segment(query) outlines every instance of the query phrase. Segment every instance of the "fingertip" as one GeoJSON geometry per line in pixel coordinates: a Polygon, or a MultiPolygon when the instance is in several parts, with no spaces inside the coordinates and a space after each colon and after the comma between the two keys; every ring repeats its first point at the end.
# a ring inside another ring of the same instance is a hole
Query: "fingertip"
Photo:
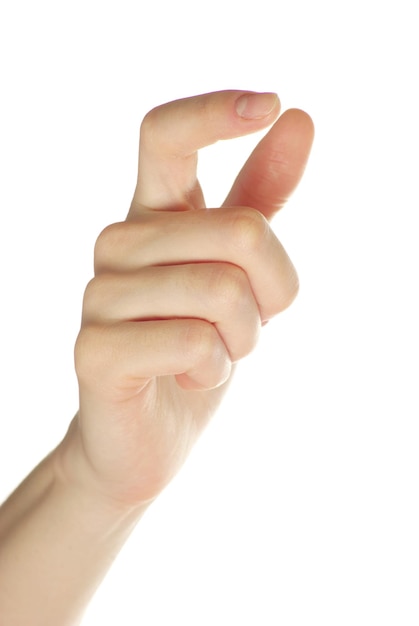
{"type": "Polygon", "coordinates": [[[304,137],[306,141],[311,143],[314,140],[315,128],[313,120],[307,112],[301,109],[296,108],[292,108],[287,110],[282,114],[280,119],[282,123],[286,122],[292,124],[292,132],[304,137]]]}

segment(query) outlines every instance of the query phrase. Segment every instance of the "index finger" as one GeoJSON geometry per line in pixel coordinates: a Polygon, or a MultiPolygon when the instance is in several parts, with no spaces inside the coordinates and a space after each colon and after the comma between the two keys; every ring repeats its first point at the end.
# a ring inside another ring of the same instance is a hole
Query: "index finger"
{"type": "Polygon", "coordinates": [[[205,94],[171,102],[155,108],[146,115],[141,126],[138,176],[136,188],[128,217],[136,217],[144,208],[182,210],[193,208],[203,208],[204,203],[196,175],[198,150],[219,140],[239,137],[259,130],[273,123],[280,113],[280,103],[276,94],[232,90],[205,94]]]}

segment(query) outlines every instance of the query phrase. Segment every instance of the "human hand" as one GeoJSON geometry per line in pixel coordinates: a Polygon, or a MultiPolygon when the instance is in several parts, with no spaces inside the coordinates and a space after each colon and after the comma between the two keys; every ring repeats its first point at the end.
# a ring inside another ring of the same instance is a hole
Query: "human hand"
{"type": "Polygon", "coordinates": [[[138,181],[127,221],[107,227],[98,238],[95,251],[95,276],[86,289],[81,328],[76,345],[75,355],[81,406],[63,444],[62,465],[66,474],[85,488],[91,489],[123,507],[138,507],[154,499],[179,469],[194,442],[217,407],[231,375],[232,365],[253,350],[262,324],[288,306],[297,294],[298,280],[292,264],[267,221],[280,209],[301,179],[314,135],[310,116],[299,110],[288,110],[274,124],[249,157],[221,208],[207,210],[196,175],[197,150],[216,141],[245,135],[271,125],[279,115],[280,103],[274,94],[259,95],[236,91],[226,91],[180,100],[155,108],[145,117],[141,129],[138,181]]]}

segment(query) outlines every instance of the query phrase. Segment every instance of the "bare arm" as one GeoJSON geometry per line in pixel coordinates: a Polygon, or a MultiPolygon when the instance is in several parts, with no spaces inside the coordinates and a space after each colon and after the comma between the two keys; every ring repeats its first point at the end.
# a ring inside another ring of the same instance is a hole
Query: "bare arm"
{"type": "Polygon", "coordinates": [[[39,465],[0,509],[0,623],[9,626],[74,625],[79,623],[85,608],[97,587],[143,510],[141,505],[134,510],[120,510],[96,495],[77,488],[63,477],[57,466],[57,452],[55,451],[39,465]]]}
{"type": "Polygon", "coordinates": [[[81,329],[76,345],[76,368],[80,391],[80,408],[64,440],[23,483],[0,510],[0,614],[9,626],[56,626],[77,624],[88,602],[136,522],[177,471],[219,403],[231,374],[233,364],[252,351],[263,323],[291,304],[299,286],[294,268],[267,221],[281,207],[301,179],[313,137],[312,121],[304,112],[289,110],[279,118],[279,102],[275,96],[228,91],[186,99],[157,107],[146,116],[141,131],[138,182],[127,220],[109,227],[99,236],[95,252],[95,276],[86,289],[81,329]],[[276,122],[256,148],[238,176],[223,207],[215,210],[206,210],[196,175],[197,150],[219,139],[232,138],[262,129],[276,122]]]}

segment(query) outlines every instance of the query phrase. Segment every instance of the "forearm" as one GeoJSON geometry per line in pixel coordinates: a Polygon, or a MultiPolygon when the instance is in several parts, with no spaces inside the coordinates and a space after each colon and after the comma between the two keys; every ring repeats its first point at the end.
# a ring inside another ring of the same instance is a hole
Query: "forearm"
{"type": "Polygon", "coordinates": [[[112,505],[99,496],[95,497],[64,479],[57,467],[57,457],[61,448],[56,449],[30,475],[0,508],[0,609],[1,621],[10,626],[73,626],[79,622],[86,606],[133,527],[144,511],[140,508],[127,511],[112,505]]]}

